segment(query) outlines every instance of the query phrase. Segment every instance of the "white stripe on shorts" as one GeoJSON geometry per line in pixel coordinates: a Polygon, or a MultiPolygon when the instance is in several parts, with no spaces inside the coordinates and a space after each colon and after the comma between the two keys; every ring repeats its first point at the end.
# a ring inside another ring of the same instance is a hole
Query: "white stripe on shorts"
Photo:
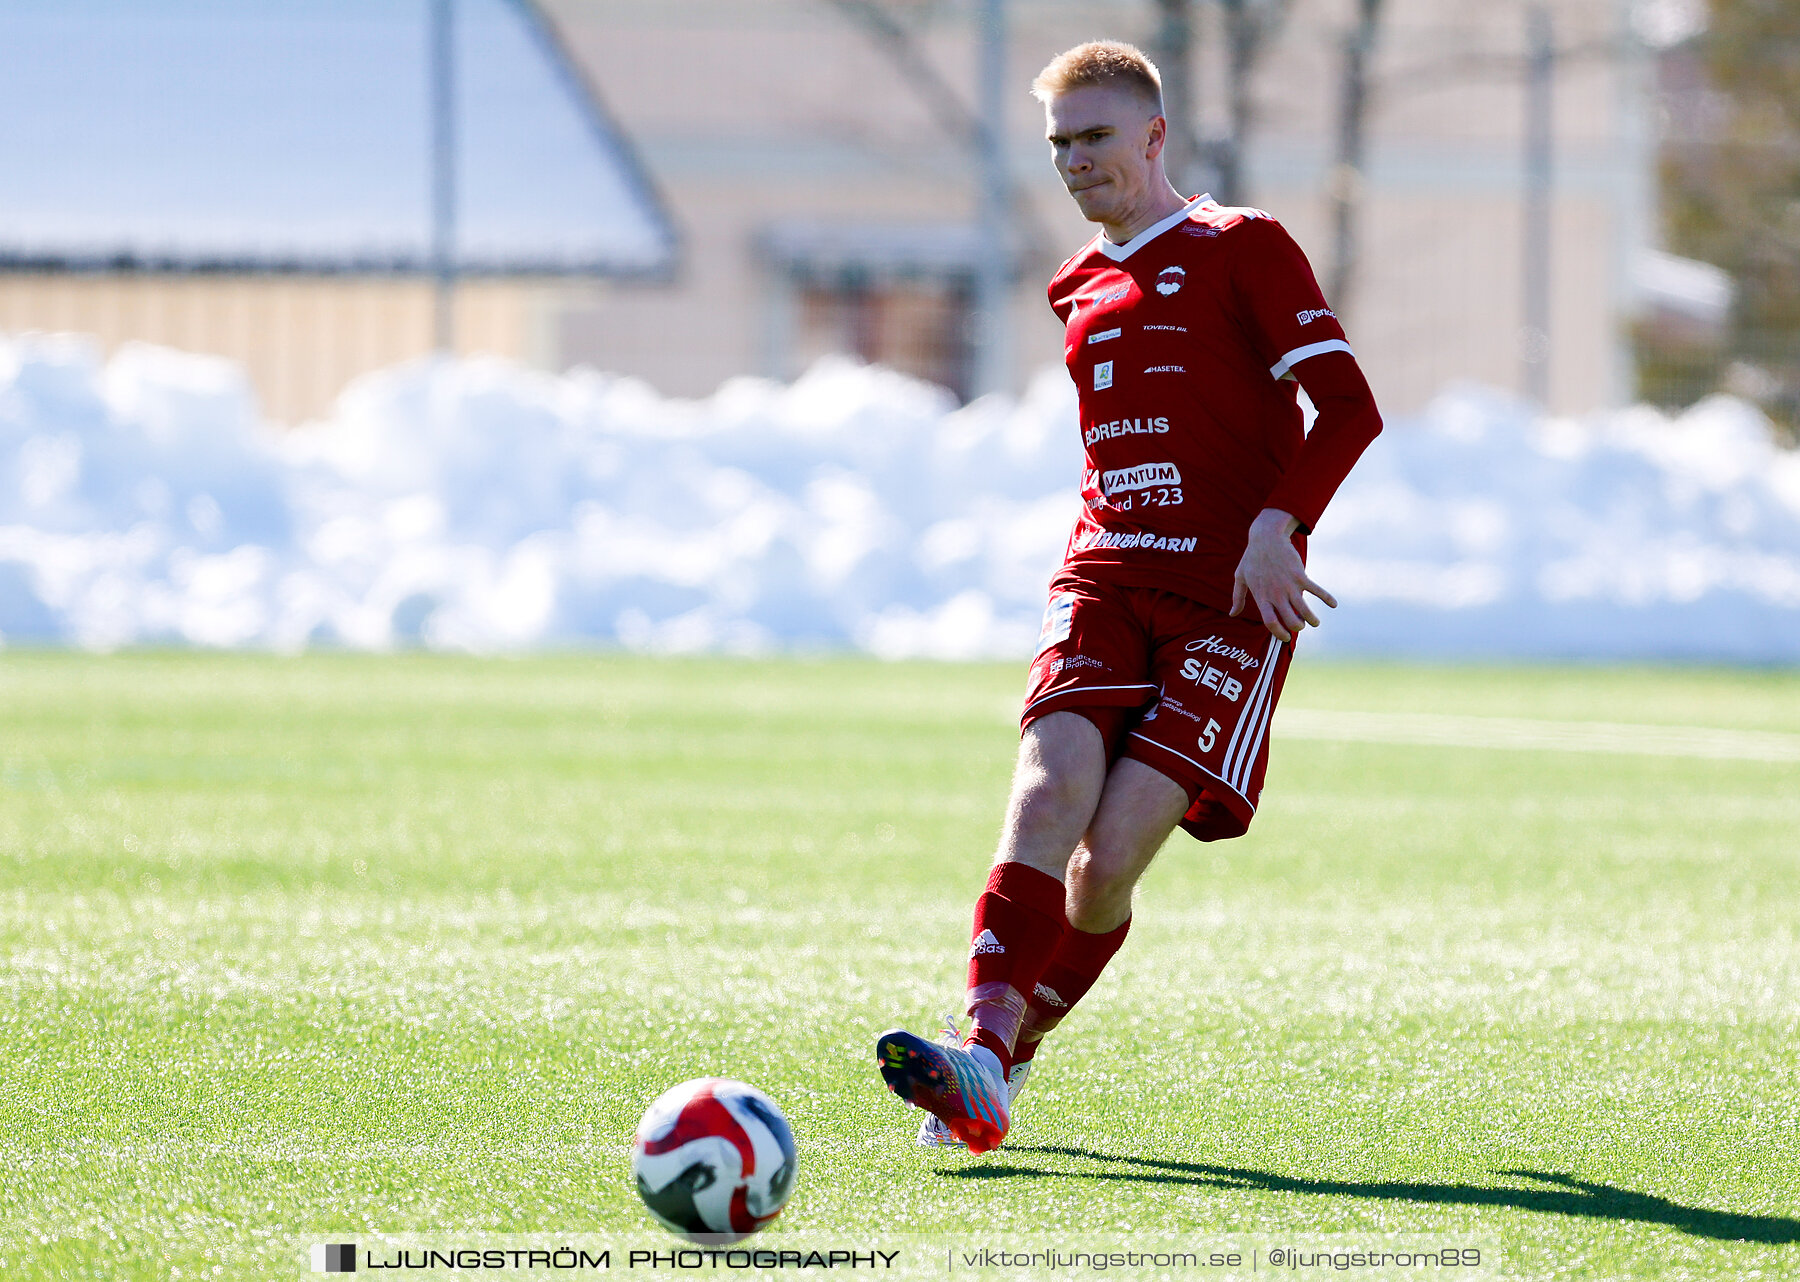
{"type": "Polygon", "coordinates": [[[1282,642],[1271,636],[1261,672],[1234,730],[1222,762],[1222,774],[1235,791],[1242,793],[1249,770],[1254,761],[1268,721],[1263,704],[1272,691],[1274,673],[1282,642]]]}
{"type": "Polygon", "coordinates": [[[1255,765],[1260,756],[1265,743],[1274,705],[1273,684],[1271,680],[1262,703],[1257,712],[1257,720],[1248,739],[1246,750],[1240,762],[1235,785],[1240,792],[1248,790],[1255,765]]]}
{"type": "Polygon", "coordinates": [[[1282,658],[1284,643],[1276,640],[1270,648],[1269,653],[1270,676],[1259,713],[1259,723],[1253,728],[1251,742],[1240,766],[1240,788],[1249,790],[1256,763],[1266,748],[1276,700],[1274,687],[1277,682],[1277,671],[1282,658]]]}
{"type": "Polygon", "coordinates": [[[1235,774],[1234,766],[1253,710],[1257,705],[1272,669],[1266,650],[1264,660],[1234,727],[1221,763],[1222,774],[1229,779],[1235,774]]]}
{"type": "Polygon", "coordinates": [[[1033,708],[1046,701],[1075,693],[1140,689],[1145,690],[1156,690],[1157,686],[1151,683],[1131,683],[1133,684],[1094,686],[1079,686],[1053,692],[1042,696],[1028,705],[1021,713],[1021,717],[1029,714],[1033,708]]]}

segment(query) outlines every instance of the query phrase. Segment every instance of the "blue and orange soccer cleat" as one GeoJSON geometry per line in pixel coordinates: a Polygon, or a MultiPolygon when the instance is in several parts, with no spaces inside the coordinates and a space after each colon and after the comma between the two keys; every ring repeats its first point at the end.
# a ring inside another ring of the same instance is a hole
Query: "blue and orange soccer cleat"
{"type": "MultiPolygon", "coordinates": [[[[991,1069],[969,1050],[935,1043],[898,1028],[881,1034],[877,1043],[877,1063],[887,1088],[906,1101],[935,1115],[974,1154],[996,1149],[1005,1138],[1010,1120],[1007,1089],[999,1074],[997,1059],[991,1069]]],[[[991,1052],[981,1051],[981,1057],[992,1059],[991,1052]]]]}
{"type": "MultiPolygon", "coordinates": [[[[930,1147],[966,1148],[964,1142],[952,1133],[943,1120],[934,1114],[928,1114],[923,1120],[916,1141],[919,1146],[930,1147]]],[[[1027,1060],[1015,1064],[1007,1076],[1007,1099],[1009,1115],[1016,1110],[1017,1101],[1035,1061],[1027,1060]]],[[[937,1038],[938,1044],[959,1047],[963,1042],[955,1014],[945,1014],[944,1025],[937,1038]]]]}
{"type": "MultiPolygon", "coordinates": [[[[919,1146],[928,1147],[962,1148],[967,1147],[938,1116],[929,1113],[923,1120],[916,1141],[919,1146]]],[[[1033,1061],[1026,1061],[1015,1065],[1007,1077],[1007,1097],[1009,1113],[1016,1111],[1018,1098],[1033,1067],[1033,1061]]]]}

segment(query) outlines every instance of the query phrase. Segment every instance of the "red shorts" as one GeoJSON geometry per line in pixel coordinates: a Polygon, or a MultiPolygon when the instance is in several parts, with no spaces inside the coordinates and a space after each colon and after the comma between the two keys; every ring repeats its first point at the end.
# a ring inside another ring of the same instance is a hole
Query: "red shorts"
{"type": "Polygon", "coordinates": [[[1052,711],[1076,711],[1093,720],[1107,740],[1109,763],[1122,757],[1141,761],[1186,788],[1191,804],[1180,825],[1203,842],[1243,835],[1254,814],[1266,774],[1269,723],[1289,665],[1293,645],[1275,639],[1261,622],[1246,621],[1168,591],[1090,583],[1052,593],[1033,663],[1021,726],[1052,711]]]}

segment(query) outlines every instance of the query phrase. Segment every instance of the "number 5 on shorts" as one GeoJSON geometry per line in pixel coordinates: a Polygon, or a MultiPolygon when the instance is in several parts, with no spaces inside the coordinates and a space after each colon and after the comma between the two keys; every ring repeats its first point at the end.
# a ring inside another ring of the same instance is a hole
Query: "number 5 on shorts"
{"type": "Polygon", "coordinates": [[[1210,752],[1214,748],[1217,733],[1221,728],[1220,724],[1214,719],[1208,719],[1204,730],[1199,740],[1199,747],[1202,752],[1210,752]]]}

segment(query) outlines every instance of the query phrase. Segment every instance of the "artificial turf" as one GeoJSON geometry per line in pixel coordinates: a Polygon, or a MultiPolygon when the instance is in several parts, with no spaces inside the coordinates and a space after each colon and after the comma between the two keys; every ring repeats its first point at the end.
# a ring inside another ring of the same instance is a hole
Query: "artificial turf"
{"type": "MultiPolygon", "coordinates": [[[[995,838],[1014,746],[1018,666],[887,665],[871,662],[134,654],[0,653],[0,1273],[12,1278],[292,1278],[308,1273],[306,1245],[384,1233],[606,1234],[662,1247],[628,1180],[629,1138],[644,1104],[675,1081],[719,1073],[760,1084],[786,1109],[802,1148],[794,1202],[762,1241],[772,1246],[912,1233],[996,1241],[1011,1233],[1235,1239],[1490,1243],[1501,1263],[1464,1277],[1738,1279],[1800,1277],[1800,766],[1782,762],[1297,741],[1277,737],[1264,808],[1248,838],[1206,847],[1177,835],[1145,879],[1130,942],[1098,989],[1046,1047],[1006,1148],[983,1159],[915,1148],[916,1115],[879,1089],[872,1038],[893,1022],[926,1031],[959,990],[970,908],[995,838]]],[[[1301,660],[1283,702],[1298,707],[1664,723],[1800,733],[1800,673],[1343,666],[1301,660]]]]}

